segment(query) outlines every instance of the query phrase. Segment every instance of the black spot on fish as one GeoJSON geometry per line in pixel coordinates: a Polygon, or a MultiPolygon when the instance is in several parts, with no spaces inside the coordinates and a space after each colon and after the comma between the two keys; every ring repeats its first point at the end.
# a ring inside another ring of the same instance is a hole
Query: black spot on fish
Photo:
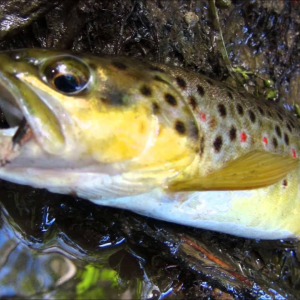
{"type": "Polygon", "coordinates": [[[177,105],[177,101],[175,97],[172,95],[168,93],[167,92],[164,96],[167,103],[173,106],[176,106],[177,105]]]}
{"type": "Polygon", "coordinates": [[[289,138],[288,134],[284,133],[284,140],[286,145],[289,146],[289,138]]]}
{"type": "Polygon", "coordinates": [[[185,80],[181,77],[177,76],[176,79],[176,81],[178,85],[181,89],[186,89],[187,86],[185,80]]]}
{"type": "Polygon", "coordinates": [[[196,100],[194,96],[190,96],[188,100],[190,105],[191,105],[192,109],[195,110],[196,110],[197,106],[197,104],[196,100]]]}
{"type": "Polygon", "coordinates": [[[223,142],[223,141],[221,136],[217,136],[213,143],[213,145],[215,152],[219,153],[221,149],[223,142]]]}
{"type": "Polygon", "coordinates": [[[226,114],[227,114],[225,106],[223,104],[219,104],[218,107],[218,109],[220,116],[224,118],[225,116],[226,118],[226,114]]]}
{"type": "Polygon", "coordinates": [[[251,121],[253,124],[256,120],[256,117],[253,111],[251,110],[248,111],[248,113],[251,121]]]}
{"type": "Polygon", "coordinates": [[[282,136],[282,133],[280,128],[277,124],[275,127],[275,129],[276,133],[279,138],[283,137],[282,136]]]}
{"type": "Polygon", "coordinates": [[[148,86],[144,85],[145,86],[142,86],[140,90],[141,94],[143,94],[145,96],[150,96],[152,95],[152,91],[151,90],[148,86]]]}
{"type": "Polygon", "coordinates": [[[287,180],[285,178],[282,182],[283,187],[287,187],[287,180]]]}
{"type": "Polygon", "coordinates": [[[120,70],[126,70],[127,68],[127,67],[124,63],[117,61],[113,61],[112,64],[113,66],[120,70]]]}
{"type": "Polygon", "coordinates": [[[236,139],[236,135],[237,137],[236,132],[236,128],[232,126],[229,132],[230,139],[231,141],[235,141],[236,139]]]}
{"type": "Polygon", "coordinates": [[[186,129],[185,125],[182,121],[178,120],[175,123],[175,129],[179,134],[184,135],[186,133],[186,129]]]}
{"type": "Polygon", "coordinates": [[[106,104],[114,106],[121,106],[127,103],[124,102],[124,93],[117,91],[111,91],[107,93],[105,97],[101,97],[101,100],[106,104]]]}
{"type": "Polygon", "coordinates": [[[199,85],[197,85],[197,90],[198,94],[202,97],[205,95],[205,91],[203,87],[199,85]]]}
{"type": "Polygon", "coordinates": [[[212,80],[208,79],[206,79],[206,81],[209,85],[213,86],[214,84],[212,80]]]}
{"type": "Polygon", "coordinates": [[[205,140],[204,136],[202,136],[200,142],[200,148],[199,152],[200,156],[202,156],[204,152],[205,142],[205,140]]]}
{"type": "Polygon", "coordinates": [[[231,92],[229,91],[228,90],[227,94],[230,99],[233,100],[233,96],[231,92]]]}
{"type": "Polygon", "coordinates": [[[276,150],[278,146],[278,142],[276,138],[274,137],[272,140],[273,145],[276,150]]]}
{"type": "Polygon", "coordinates": [[[163,73],[166,72],[162,69],[158,67],[154,66],[150,66],[149,69],[149,70],[154,71],[161,72],[159,73],[163,73]]]}
{"type": "Polygon", "coordinates": [[[160,112],[160,108],[158,104],[159,103],[154,102],[152,105],[152,110],[155,115],[159,113],[160,112]]]}
{"type": "Polygon", "coordinates": [[[237,111],[240,116],[243,116],[244,112],[244,110],[242,106],[243,105],[237,104],[236,107],[237,111]]]}

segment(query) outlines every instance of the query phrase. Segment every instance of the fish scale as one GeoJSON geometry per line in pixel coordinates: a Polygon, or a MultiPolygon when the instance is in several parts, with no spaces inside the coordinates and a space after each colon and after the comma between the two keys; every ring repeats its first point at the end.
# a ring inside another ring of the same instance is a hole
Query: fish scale
{"type": "Polygon", "coordinates": [[[0,131],[0,178],[21,184],[25,184],[63,194],[70,194],[87,199],[97,204],[132,210],[137,213],[175,223],[219,231],[245,237],[271,239],[300,236],[299,153],[299,122],[290,112],[270,101],[257,99],[247,93],[211,79],[205,76],[174,67],[122,57],[102,56],[38,49],[22,49],[17,51],[1,52],[0,81],[1,98],[0,104],[12,128],[0,131]]]}

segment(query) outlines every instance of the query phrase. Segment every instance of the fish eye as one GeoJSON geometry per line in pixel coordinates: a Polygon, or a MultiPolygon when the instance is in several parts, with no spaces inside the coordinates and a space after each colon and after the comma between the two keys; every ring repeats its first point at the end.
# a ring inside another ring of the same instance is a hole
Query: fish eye
{"type": "Polygon", "coordinates": [[[53,88],[58,91],[67,95],[71,95],[76,94],[86,89],[91,77],[90,70],[88,66],[82,61],[72,56],[60,56],[53,59],[47,60],[41,67],[40,71],[42,79],[46,82],[53,88]]]}

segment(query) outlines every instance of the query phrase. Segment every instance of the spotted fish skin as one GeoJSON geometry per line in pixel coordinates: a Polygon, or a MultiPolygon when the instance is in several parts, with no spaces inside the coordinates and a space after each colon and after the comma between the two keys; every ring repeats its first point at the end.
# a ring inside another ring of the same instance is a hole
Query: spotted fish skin
{"type": "Polygon", "coordinates": [[[0,53],[0,58],[4,62],[0,67],[0,87],[2,94],[0,104],[13,128],[0,131],[1,158],[0,178],[21,184],[26,184],[64,194],[70,193],[102,205],[124,208],[155,218],[191,226],[215,230],[245,237],[270,239],[290,237],[298,237],[300,233],[299,160],[299,125],[297,120],[286,111],[270,101],[264,101],[204,76],[173,67],[121,57],[105,56],[101,57],[85,54],[63,53],[54,50],[25,49],[16,51],[0,53]],[[30,129],[26,131],[26,137],[20,134],[18,118],[26,120],[30,129]],[[13,140],[22,141],[15,146],[13,140]],[[13,117],[11,111],[18,111],[13,117]]]}
{"type": "MultiPolygon", "coordinates": [[[[156,64],[154,65],[173,77],[173,85],[180,89],[182,94],[190,106],[199,129],[199,151],[193,165],[193,169],[188,171],[203,177],[210,173],[223,167],[229,162],[243,156],[252,151],[264,151],[280,155],[290,157],[297,160],[297,167],[276,183],[263,188],[253,189],[244,189],[233,191],[207,191],[182,194],[179,201],[183,201],[180,214],[173,207],[169,208],[170,217],[169,222],[178,213],[177,219],[182,219],[184,213],[194,219],[189,222],[180,222],[186,224],[235,234],[252,238],[254,237],[268,239],[299,236],[300,230],[300,223],[299,219],[300,205],[299,184],[300,172],[298,160],[300,146],[299,141],[300,124],[297,118],[289,111],[271,101],[257,98],[245,92],[211,79],[205,76],[189,72],[182,69],[156,64]],[[200,218],[202,222],[194,221],[200,218]]],[[[166,219],[165,215],[161,214],[160,218],[166,219]]],[[[180,185],[181,190],[185,190],[184,186],[180,185]]],[[[197,186],[201,191],[199,181],[197,186]]]]}
{"type": "Polygon", "coordinates": [[[199,129],[199,153],[201,166],[198,171],[203,174],[212,170],[220,168],[228,161],[233,160],[250,151],[257,150],[265,151],[297,158],[299,154],[300,143],[299,138],[300,127],[299,122],[290,112],[271,101],[262,99],[258,99],[248,93],[211,79],[205,76],[189,72],[182,69],[156,64],[157,67],[166,72],[173,78],[173,85],[180,89],[182,94],[190,106],[199,129]]]}

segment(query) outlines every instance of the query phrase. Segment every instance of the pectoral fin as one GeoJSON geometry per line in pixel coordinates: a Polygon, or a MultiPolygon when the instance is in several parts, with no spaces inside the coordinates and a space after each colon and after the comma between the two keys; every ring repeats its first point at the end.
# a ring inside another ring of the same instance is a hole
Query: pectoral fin
{"type": "Polygon", "coordinates": [[[183,180],[175,178],[174,180],[167,183],[168,190],[173,191],[221,190],[242,190],[259,188],[271,185],[283,178],[291,171],[297,168],[300,160],[287,156],[285,156],[263,151],[253,151],[233,161],[229,162],[222,168],[204,176],[194,178],[184,179],[183,180]]]}

